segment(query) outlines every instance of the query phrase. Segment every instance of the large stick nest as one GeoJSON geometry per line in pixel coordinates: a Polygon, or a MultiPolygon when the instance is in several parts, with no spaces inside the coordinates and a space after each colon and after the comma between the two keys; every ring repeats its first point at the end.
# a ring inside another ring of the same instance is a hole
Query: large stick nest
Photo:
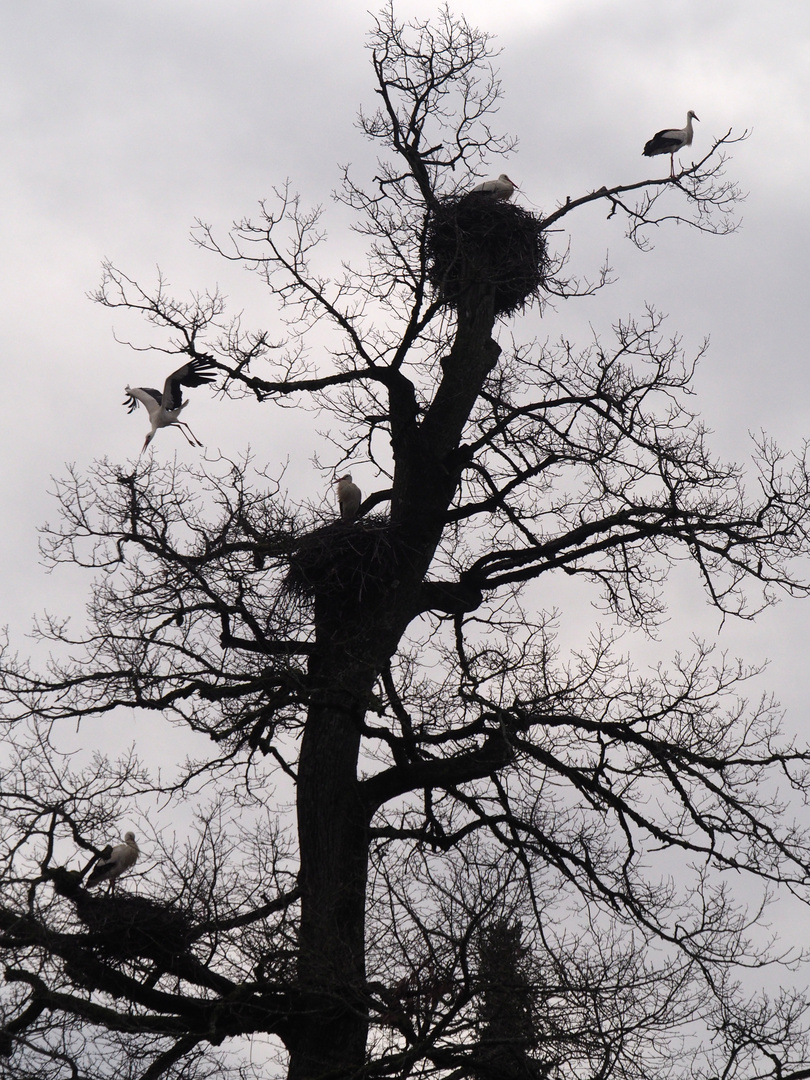
{"type": "Polygon", "coordinates": [[[544,284],[547,264],[546,245],[540,219],[522,208],[481,193],[469,193],[461,197],[438,202],[431,211],[427,234],[428,279],[446,305],[453,308],[461,306],[469,295],[484,287],[494,290],[494,307],[496,315],[507,315],[523,308],[538,296],[544,284]]]}
{"type": "Polygon", "coordinates": [[[186,915],[174,906],[161,904],[146,898],[133,895],[95,896],[80,890],[75,897],[77,913],[91,933],[94,947],[107,955],[121,959],[139,956],[167,961],[187,947],[190,940],[191,927],[186,915]]]}
{"type": "Polygon", "coordinates": [[[372,591],[376,593],[389,583],[396,570],[397,552],[392,540],[389,518],[382,515],[374,515],[348,522],[336,521],[301,537],[290,560],[285,584],[293,594],[310,599],[316,596],[327,599],[331,597],[352,598],[358,599],[372,591]]]}

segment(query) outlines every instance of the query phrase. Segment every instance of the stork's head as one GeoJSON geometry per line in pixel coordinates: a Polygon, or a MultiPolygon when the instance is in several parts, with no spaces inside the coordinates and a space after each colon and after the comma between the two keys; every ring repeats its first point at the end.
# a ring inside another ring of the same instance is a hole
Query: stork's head
{"type": "Polygon", "coordinates": [[[515,191],[519,190],[517,186],[507,174],[500,174],[498,181],[499,186],[493,193],[497,200],[509,201],[512,197],[515,191]]]}
{"type": "Polygon", "coordinates": [[[343,476],[335,479],[334,482],[335,484],[339,484],[345,481],[345,482],[352,483],[352,474],[346,474],[343,476]]]}
{"type": "Polygon", "coordinates": [[[146,450],[153,438],[154,438],[155,433],[154,429],[147,434],[142,449],[140,453],[142,455],[146,450]]]}
{"type": "Polygon", "coordinates": [[[128,843],[135,843],[135,834],[131,831],[126,833],[124,837],[124,841],[128,843]]]}
{"type": "Polygon", "coordinates": [[[687,118],[699,121],[699,118],[695,112],[691,110],[689,110],[687,114],[687,118]]]}

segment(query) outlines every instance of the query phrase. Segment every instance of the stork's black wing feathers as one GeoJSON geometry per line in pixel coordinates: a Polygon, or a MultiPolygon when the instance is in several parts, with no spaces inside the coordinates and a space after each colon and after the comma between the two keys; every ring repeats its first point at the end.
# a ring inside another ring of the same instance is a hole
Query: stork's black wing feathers
{"type": "Polygon", "coordinates": [[[646,143],[643,152],[643,156],[654,156],[660,154],[673,152],[681,147],[685,141],[685,132],[675,129],[664,129],[655,134],[653,138],[646,143]]]}
{"type": "Polygon", "coordinates": [[[203,358],[196,358],[175,371],[166,379],[162,401],[165,408],[172,411],[180,408],[182,404],[182,386],[194,387],[213,381],[216,376],[214,362],[203,358]]]}
{"type": "Polygon", "coordinates": [[[105,881],[115,867],[115,863],[110,857],[112,848],[108,848],[108,853],[106,857],[102,854],[93,869],[87,881],[88,888],[101,881],[105,881]]]}

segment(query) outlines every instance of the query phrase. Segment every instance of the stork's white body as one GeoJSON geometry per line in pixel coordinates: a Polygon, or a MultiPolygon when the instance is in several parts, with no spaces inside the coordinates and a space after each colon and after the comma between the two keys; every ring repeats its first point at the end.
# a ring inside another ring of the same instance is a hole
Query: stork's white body
{"type": "Polygon", "coordinates": [[[87,884],[91,887],[104,881],[109,882],[110,890],[114,890],[114,881],[134,865],[139,855],[139,849],[136,842],[134,833],[126,832],[123,843],[114,846],[108,857],[100,859],[96,864],[89,877],[87,884]]]}
{"type": "Polygon", "coordinates": [[[352,474],[347,474],[336,481],[338,501],[342,520],[353,521],[359,509],[362,497],[360,488],[352,482],[352,474]]]}
{"type": "Polygon", "coordinates": [[[148,411],[152,427],[146,437],[141,453],[144,452],[159,428],[177,425],[191,445],[203,446],[186,424],[178,418],[182,410],[189,403],[182,400],[182,386],[197,386],[211,381],[215,376],[210,369],[214,366],[210,361],[198,358],[191,361],[173,373],[166,379],[162,393],[156,389],[147,387],[125,388],[126,398],[124,403],[130,413],[136,408],[138,402],[142,403],[148,411]]]}
{"type": "Polygon", "coordinates": [[[682,129],[665,129],[656,133],[645,145],[642,156],[654,156],[669,153],[671,158],[671,176],[674,176],[674,153],[678,151],[684,146],[692,145],[693,137],[692,120],[700,120],[691,109],[687,114],[686,126],[682,129]]]}
{"type": "Polygon", "coordinates": [[[505,174],[501,174],[497,179],[484,181],[472,188],[469,194],[477,194],[486,195],[496,200],[509,200],[518,186],[505,174]]]}

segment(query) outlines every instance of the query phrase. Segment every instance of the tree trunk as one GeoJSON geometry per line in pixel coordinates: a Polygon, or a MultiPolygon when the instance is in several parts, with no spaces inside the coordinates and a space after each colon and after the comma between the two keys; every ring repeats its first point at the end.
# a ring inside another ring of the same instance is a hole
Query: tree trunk
{"type": "Polygon", "coordinates": [[[315,598],[316,649],[310,661],[310,706],[301,745],[297,794],[301,903],[298,979],[300,998],[290,1038],[290,1080],[338,1079],[356,1075],[364,1066],[369,1014],[365,1002],[365,913],[369,834],[368,810],[360,796],[358,773],[361,725],[376,681],[417,609],[422,581],[441,537],[445,514],[458,482],[459,470],[444,459],[456,442],[479,391],[499,352],[491,336],[494,320],[491,298],[483,294],[471,312],[460,313],[455,343],[444,364],[444,378],[421,432],[416,429],[398,449],[397,475],[406,477],[404,487],[395,480],[391,543],[399,543],[396,580],[382,582],[359,597],[350,586],[315,598]]]}
{"type": "Polygon", "coordinates": [[[297,803],[299,839],[301,911],[298,970],[299,999],[288,1074],[291,1080],[311,1080],[315,1077],[349,1077],[363,1066],[368,1023],[363,997],[365,978],[365,906],[368,851],[368,816],[359,794],[357,771],[361,724],[374,676],[366,664],[352,663],[351,634],[341,633],[339,642],[334,640],[334,626],[326,625],[324,648],[312,657],[310,669],[313,691],[299,758],[297,803]]]}

